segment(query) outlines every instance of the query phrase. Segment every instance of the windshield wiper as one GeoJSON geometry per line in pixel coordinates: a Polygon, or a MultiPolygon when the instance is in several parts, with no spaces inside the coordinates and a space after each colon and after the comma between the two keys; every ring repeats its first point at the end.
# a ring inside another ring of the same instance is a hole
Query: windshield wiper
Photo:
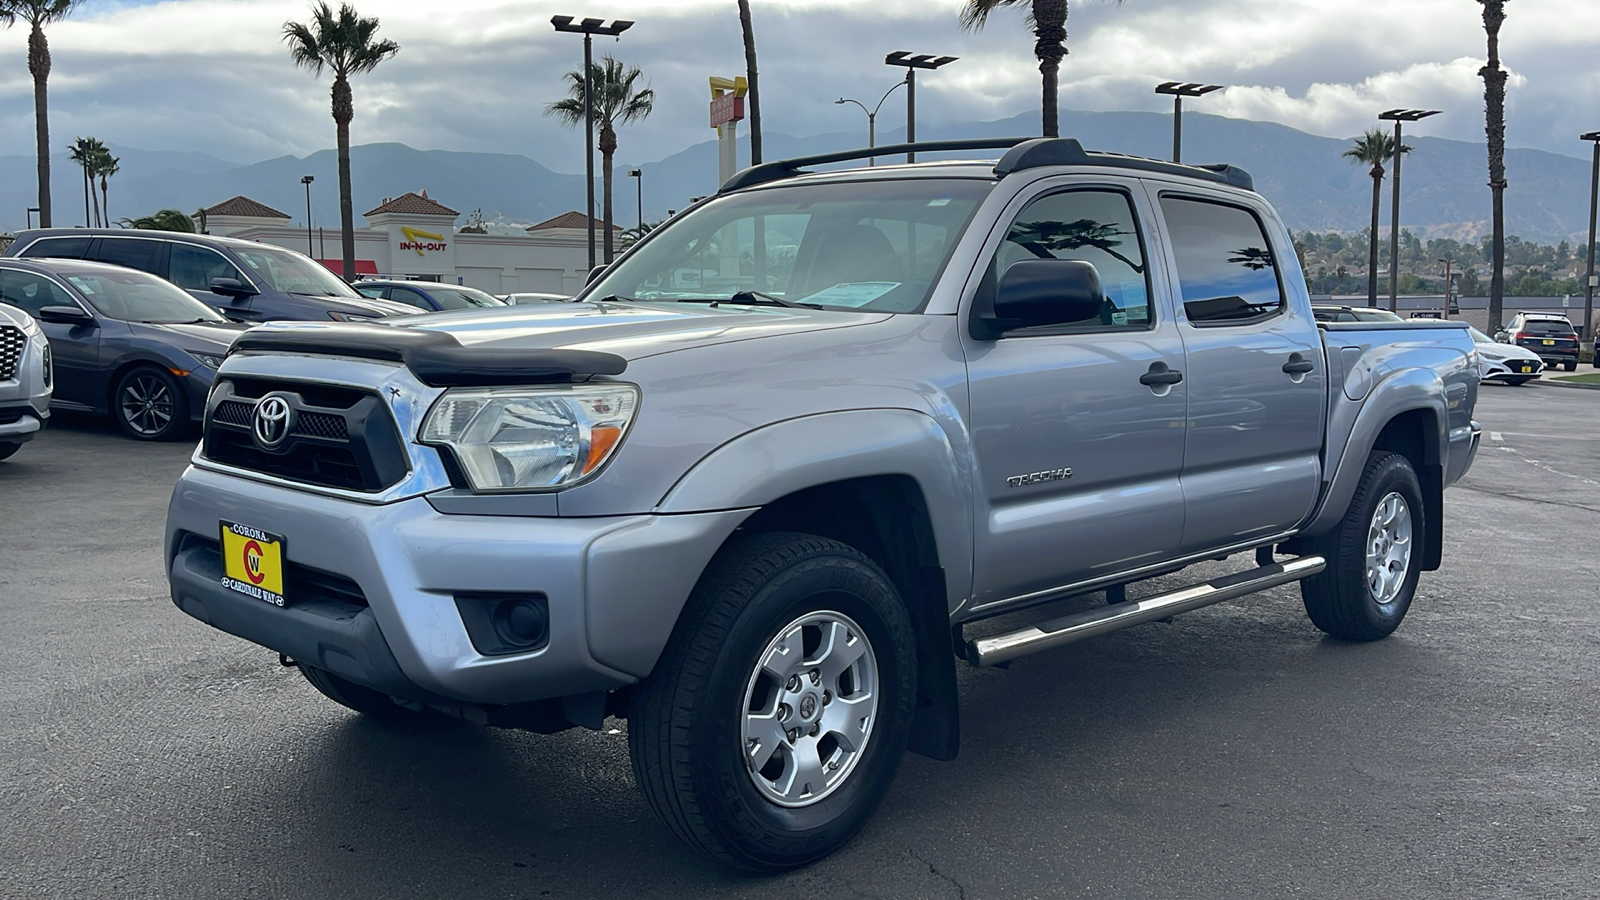
{"type": "Polygon", "coordinates": [[[775,305],[788,308],[797,308],[822,309],[822,305],[810,303],[797,302],[759,291],[751,290],[745,290],[734,293],[728,302],[753,305],[775,305]]]}

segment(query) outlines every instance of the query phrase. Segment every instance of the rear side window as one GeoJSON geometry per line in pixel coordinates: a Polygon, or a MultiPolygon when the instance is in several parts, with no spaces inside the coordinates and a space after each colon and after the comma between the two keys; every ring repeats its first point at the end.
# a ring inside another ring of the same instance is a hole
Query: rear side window
{"type": "Polygon", "coordinates": [[[95,258],[100,261],[135,269],[160,276],[164,274],[161,270],[160,260],[163,243],[159,241],[134,238],[114,238],[108,237],[102,239],[95,258]]]}
{"type": "Polygon", "coordinates": [[[46,237],[35,241],[22,251],[20,256],[31,258],[49,257],[56,258],[82,259],[86,257],[91,240],[89,237],[46,237]]]}
{"type": "Polygon", "coordinates": [[[42,308],[48,306],[80,306],[64,290],[49,279],[36,273],[9,269],[0,269],[0,302],[22,309],[37,319],[42,308]]]}
{"type": "Polygon", "coordinates": [[[170,273],[169,280],[178,286],[189,290],[208,291],[214,278],[233,278],[244,284],[250,283],[236,267],[225,258],[211,249],[187,244],[175,243],[171,246],[169,265],[170,273]]]}
{"type": "Polygon", "coordinates": [[[1278,263],[1264,229],[1254,214],[1242,208],[1219,203],[1169,196],[1160,198],[1162,208],[1171,236],[1185,312],[1190,323],[1202,326],[1246,324],[1274,316],[1287,307],[1278,273],[1278,263]]]}

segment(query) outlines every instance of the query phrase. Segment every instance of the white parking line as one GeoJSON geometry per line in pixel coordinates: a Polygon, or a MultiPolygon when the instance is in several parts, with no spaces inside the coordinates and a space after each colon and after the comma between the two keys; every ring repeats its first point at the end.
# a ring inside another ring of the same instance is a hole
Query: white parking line
{"type": "Polygon", "coordinates": [[[1491,440],[1495,442],[1503,442],[1503,436],[1501,432],[1495,431],[1491,431],[1490,434],[1491,440]]]}

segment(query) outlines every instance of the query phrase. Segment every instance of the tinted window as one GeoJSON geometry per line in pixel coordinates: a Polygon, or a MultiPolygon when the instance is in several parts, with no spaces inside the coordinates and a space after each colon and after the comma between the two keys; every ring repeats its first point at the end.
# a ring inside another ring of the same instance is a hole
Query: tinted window
{"type": "Polygon", "coordinates": [[[1272,246],[1255,215],[1239,207],[1165,196],[1160,201],[1172,240],[1186,316],[1194,324],[1238,324],[1271,316],[1285,307],[1272,246]]]}
{"type": "Polygon", "coordinates": [[[0,269],[0,302],[22,309],[38,319],[40,310],[46,306],[78,306],[75,300],[49,279],[36,273],[10,269],[0,269]]]}
{"type": "Polygon", "coordinates": [[[80,259],[86,256],[91,241],[90,237],[48,237],[36,241],[28,246],[20,255],[28,258],[47,257],[80,259]]]}
{"type": "Polygon", "coordinates": [[[202,247],[174,242],[171,246],[169,265],[171,282],[182,288],[193,290],[208,291],[212,280],[216,278],[233,278],[244,284],[249,283],[234,265],[215,251],[202,247]]]}
{"type": "Polygon", "coordinates": [[[408,288],[392,287],[389,299],[426,310],[432,310],[435,308],[418,292],[408,288]]]}
{"type": "Polygon", "coordinates": [[[1127,195],[1110,191],[1070,191],[1038,198],[1027,205],[1013,222],[996,255],[994,272],[998,278],[1013,263],[1033,259],[1069,259],[1093,263],[1098,273],[1106,299],[1100,312],[1091,318],[1050,328],[1052,332],[1065,328],[1147,328],[1151,320],[1146,266],[1134,212],[1127,195]]]}
{"type": "Polygon", "coordinates": [[[160,258],[163,242],[145,239],[107,237],[102,239],[94,258],[100,261],[123,266],[154,274],[160,275],[160,258]]]}
{"type": "Polygon", "coordinates": [[[1575,334],[1575,330],[1569,322],[1550,320],[1527,320],[1518,330],[1524,333],[1538,335],[1554,335],[1569,336],[1575,334]]]}

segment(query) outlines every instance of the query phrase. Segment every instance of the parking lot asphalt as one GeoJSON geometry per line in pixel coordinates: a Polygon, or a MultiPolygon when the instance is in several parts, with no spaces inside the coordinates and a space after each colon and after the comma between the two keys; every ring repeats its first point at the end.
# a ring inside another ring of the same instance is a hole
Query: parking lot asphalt
{"type": "Polygon", "coordinates": [[[1004,670],[961,670],[963,753],[949,764],[908,756],[882,810],[844,851],[804,870],[765,880],[736,876],[690,853],[652,820],[633,787],[623,722],[546,737],[441,721],[407,728],[371,723],[325,700],[269,653],[182,616],[167,598],[160,555],[166,495],[193,447],[131,443],[91,420],[63,418],[0,469],[0,897],[840,897],[1591,898],[1600,893],[1600,571],[1595,551],[1600,502],[1600,392],[1487,385],[1478,406],[1486,440],[1473,471],[1447,495],[1445,569],[1425,575],[1410,617],[1390,640],[1359,646],[1326,639],[1309,624],[1292,586],[1025,659],[1004,670]]]}

